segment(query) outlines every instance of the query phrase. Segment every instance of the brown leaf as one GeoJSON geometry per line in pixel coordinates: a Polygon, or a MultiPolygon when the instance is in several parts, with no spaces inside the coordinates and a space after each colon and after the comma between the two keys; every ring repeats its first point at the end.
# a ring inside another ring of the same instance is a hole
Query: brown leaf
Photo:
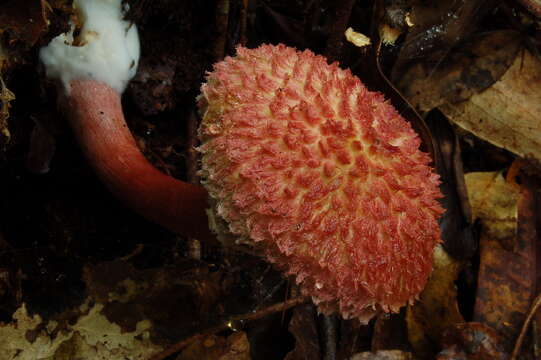
{"type": "Polygon", "coordinates": [[[473,0],[467,1],[441,0],[429,2],[412,1],[412,6],[408,16],[411,27],[407,35],[393,70],[392,78],[395,80],[400,79],[410,63],[420,61],[434,69],[447,60],[449,53],[455,48],[475,30],[479,21],[494,9],[496,1],[490,0],[473,0]]]}
{"type": "Polygon", "coordinates": [[[478,280],[477,296],[474,311],[474,320],[487,324],[503,335],[503,348],[509,352],[512,348],[536,291],[536,216],[534,210],[532,191],[523,184],[519,196],[513,186],[504,182],[500,175],[492,174],[493,181],[472,182],[472,177],[490,177],[490,174],[467,174],[468,190],[474,211],[481,219],[483,226],[480,242],[480,266],[478,280]]]}
{"type": "Polygon", "coordinates": [[[148,320],[139,321],[135,330],[127,331],[107,319],[102,312],[103,305],[89,301],[79,307],[67,312],[63,317],[49,321],[42,319],[38,314],[30,315],[24,303],[13,315],[14,321],[8,324],[0,323],[0,339],[1,359],[18,359],[23,360],[48,359],[97,359],[124,360],[128,358],[135,359],[146,359],[153,353],[161,349],[161,346],[152,342],[148,334],[154,325],[148,320]]]}
{"type": "Polygon", "coordinates": [[[398,85],[405,95],[411,102],[413,106],[424,112],[428,111],[445,103],[454,103],[465,100],[490,86],[502,76],[512,63],[519,49],[520,43],[519,33],[511,31],[498,31],[479,35],[471,41],[448,55],[440,64],[437,58],[432,61],[420,62],[413,66],[402,76],[398,85]]]}
{"type": "Polygon", "coordinates": [[[236,332],[227,337],[225,337],[214,335],[210,335],[189,345],[175,360],[250,360],[250,346],[245,332],[236,332]]]}
{"type": "Polygon", "coordinates": [[[349,360],[412,360],[413,358],[411,353],[405,352],[398,350],[387,350],[383,351],[371,352],[365,352],[356,354],[349,360]]]}
{"type": "Polygon", "coordinates": [[[508,150],[522,157],[532,157],[541,162],[541,123],[539,119],[541,115],[541,63],[536,57],[525,50],[518,54],[509,70],[492,86],[483,92],[472,96],[468,101],[458,104],[447,103],[440,108],[454,123],[481,138],[497,146],[508,150]]]}
{"type": "Polygon", "coordinates": [[[153,340],[164,342],[173,342],[191,335],[194,331],[208,322],[208,318],[211,314],[215,315],[220,312],[219,302],[223,296],[220,287],[220,281],[224,281],[219,272],[210,273],[204,268],[196,268],[188,272],[180,268],[163,268],[137,270],[130,263],[123,261],[112,261],[98,264],[94,266],[85,266],[83,277],[87,287],[88,293],[96,302],[104,304],[102,312],[109,320],[116,323],[125,331],[133,331],[136,327],[138,322],[147,319],[153,323],[155,332],[151,333],[153,340]]]}
{"type": "Polygon", "coordinates": [[[489,172],[478,172],[465,174],[465,179],[470,203],[472,208],[472,215],[474,220],[478,218],[483,226],[483,233],[488,238],[499,241],[501,245],[511,250],[516,232],[517,220],[517,203],[520,196],[520,192],[517,188],[506,182],[501,173],[489,172]]]}
{"type": "Polygon", "coordinates": [[[416,355],[420,358],[432,359],[439,349],[439,345],[444,330],[448,327],[457,323],[464,321],[458,309],[455,281],[459,272],[460,268],[459,264],[449,256],[441,246],[435,248],[434,257],[434,269],[428,283],[420,297],[420,301],[416,302],[413,306],[408,307],[406,318],[408,326],[408,336],[416,355]]]}
{"type": "Polygon", "coordinates": [[[289,325],[289,331],[295,336],[295,348],[286,356],[285,360],[299,360],[318,359],[320,355],[319,339],[316,321],[315,322],[317,314],[314,307],[311,303],[301,306],[294,309],[292,318],[289,325]]]}
{"type": "Polygon", "coordinates": [[[3,31],[9,31],[11,36],[11,41],[20,41],[29,47],[35,44],[39,38],[47,29],[47,23],[45,15],[45,0],[38,1],[34,0],[7,0],[2,3],[0,14],[0,33],[3,31]]]}
{"type": "Polygon", "coordinates": [[[459,324],[448,329],[443,336],[443,344],[444,350],[437,355],[437,360],[503,360],[507,358],[507,354],[503,350],[501,344],[501,336],[495,330],[484,324],[471,322],[459,324]]]}

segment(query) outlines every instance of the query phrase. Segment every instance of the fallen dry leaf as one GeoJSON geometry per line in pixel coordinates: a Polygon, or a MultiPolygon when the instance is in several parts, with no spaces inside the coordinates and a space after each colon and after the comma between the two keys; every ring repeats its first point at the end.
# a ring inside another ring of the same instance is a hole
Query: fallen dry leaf
{"type": "Polygon", "coordinates": [[[385,351],[369,352],[365,352],[356,354],[349,360],[412,360],[413,358],[411,353],[405,352],[398,350],[383,350],[385,351]]]}
{"type": "Polygon", "coordinates": [[[471,322],[458,324],[448,329],[443,336],[443,348],[445,349],[438,354],[437,360],[502,360],[507,359],[507,355],[503,350],[501,344],[501,336],[495,330],[484,324],[471,322]]]}
{"type": "Polygon", "coordinates": [[[412,306],[408,307],[406,317],[408,328],[408,337],[416,355],[420,358],[432,359],[435,354],[439,351],[442,334],[446,328],[464,320],[459,311],[456,298],[457,294],[455,283],[457,277],[460,269],[460,264],[450,257],[440,245],[435,249],[434,256],[434,269],[427,285],[421,294],[420,300],[412,306]]]}
{"type": "Polygon", "coordinates": [[[10,41],[20,41],[29,47],[35,44],[38,39],[47,29],[47,21],[45,13],[46,5],[46,0],[37,1],[35,0],[9,0],[2,2],[2,5],[0,13],[0,32],[5,31],[10,32],[10,41]]]}
{"type": "Polygon", "coordinates": [[[502,345],[507,352],[511,351],[536,291],[536,251],[535,216],[532,191],[524,184],[519,193],[515,185],[507,184],[500,173],[470,173],[465,176],[473,211],[479,218],[483,226],[480,238],[480,261],[476,299],[473,320],[487,324],[503,336],[502,345]]]}
{"type": "Polygon", "coordinates": [[[180,355],[176,357],[176,360],[250,360],[250,347],[246,333],[242,332],[235,332],[227,337],[212,335],[194,342],[184,349],[180,355]]]}
{"type": "Polygon", "coordinates": [[[285,360],[297,360],[317,358],[320,356],[320,352],[319,339],[316,318],[317,315],[314,306],[311,304],[306,304],[298,307],[293,310],[293,315],[289,325],[289,330],[295,338],[295,346],[293,350],[287,354],[285,360]]]}
{"type": "Polygon", "coordinates": [[[349,27],[346,31],[345,34],[346,40],[354,45],[358,47],[362,47],[367,46],[371,44],[371,42],[370,38],[363,34],[359,32],[354,31],[353,28],[349,27]]]}
{"type": "Polygon", "coordinates": [[[474,220],[479,219],[483,227],[483,232],[488,238],[499,241],[505,247],[512,250],[511,245],[516,234],[517,216],[517,203],[520,196],[520,191],[514,186],[506,182],[501,173],[491,172],[477,172],[465,174],[465,180],[472,212],[472,216],[474,220]]]}
{"type": "Polygon", "coordinates": [[[448,103],[453,104],[468,99],[473,95],[491,86],[509,69],[519,50],[519,33],[512,31],[499,31],[479,35],[442,59],[435,58],[425,63],[420,62],[409,68],[405,74],[401,76],[398,85],[414,107],[424,112],[448,103]]]}
{"type": "Polygon", "coordinates": [[[149,338],[149,332],[152,325],[148,320],[139,321],[133,331],[127,332],[118,325],[109,321],[106,316],[102,314],[103,305],[96,304],[90,307],[90,303],[81,304],[80,312],[87,313],[79,317],[74,324],[67,326],[53,320],[45,323],[39,315],[29,315],[24,304],[13,314],[14,322],[7,324],[0,324],[0,359],[5,360],[68,359],[97,359],[120,360],[130,359],[135,360],[145,360],[153,353],[161,349],[161,347],[152,343],[149,338]]]}
{"type": "Polygon", "coordinates": [[[541,115],[541,63],[538,58],[527,51],[523,51],[517,55],[512,65],[500,79],[489,88],[481,93],[471,96],[468,101],[457,104],[447,103],[439,108],[453,122],[464,129],[497,146],[508,150],[522,157],[534,159],[541,162],[541,123],[539,119],[541,115]]]}

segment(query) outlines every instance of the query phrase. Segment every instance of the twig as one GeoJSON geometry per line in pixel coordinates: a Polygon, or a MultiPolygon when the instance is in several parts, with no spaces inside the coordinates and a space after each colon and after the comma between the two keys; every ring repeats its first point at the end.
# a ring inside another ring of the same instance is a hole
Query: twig
{"type": "Polygon", "coordinates": [[[307,302],[309,298],[299,297],[300,298],[291,299],[284,302],[273,305],[255,312],[231,317],[226,323],[204,330],[189,337],[173,345],[169,348],[151,357],[149,360],[162,360],[180,351],[187,346],[196,341],[205,337],[231,328],[233,323],[238,322],[243,322],[256,320],[280,311],[284,311],[307,302]]]}
{"type": "Polygon", "coordinates": [[[529,327],[531,321],[533,317],[541,305],[541,294],[536,297],[532,306],[531,307],[527,317],[521,329],[521,331],[518,337],[511,355],[510,360],[517,360],[524,338],[529,327]]]}
{"type": "Polygon", "coordinates": [[[336,315],[332,314],[333,315],[321,315],[318,320],[321,332],[322,339],[323,345],[324,350],[322,358],[324,360],[337,360],[337,336],[339,321],[336,315]]]}

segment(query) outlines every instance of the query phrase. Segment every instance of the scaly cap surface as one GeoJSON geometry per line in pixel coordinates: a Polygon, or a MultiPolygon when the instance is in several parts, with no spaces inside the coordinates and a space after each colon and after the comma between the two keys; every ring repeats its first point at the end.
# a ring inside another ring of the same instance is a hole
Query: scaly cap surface
{"type": "Polygon", "coordinates": [[[293,275],[304,293],[310,296],[323,312],[339,311],[345,318],[358,318],[366,323],[377,311],[395,311],[416,298],[423,288],[431,271],[433,248],[440,240],[437,219],[443,211],[436,199],[441,197],[438,178],[429,165],[429,156],[419,150],[420,140],[411,127],[379,93],[369,92],[357,77],[309,51],[300,52],[283,45],[263,45],[256,49],[237,48],[237,55],[216,64],[203,86],[199,104],[203,114],[200,131],[203,181],[213,203],[211,221],[222,236],[233,235],[239,240],[260,247],[268,260],[289,275],[293,275]]]}

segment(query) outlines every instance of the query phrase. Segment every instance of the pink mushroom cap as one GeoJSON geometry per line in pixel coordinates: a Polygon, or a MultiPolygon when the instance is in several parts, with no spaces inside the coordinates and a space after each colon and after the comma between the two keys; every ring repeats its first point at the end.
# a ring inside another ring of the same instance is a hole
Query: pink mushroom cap
{"type": "Polygon", "coordinates": [[[357,77],[309,51],[299,51],[283,45],[264,45],[255,49],[237,48],[237,55],[216,64],[203,87],[199,103],[203,118],[200,130],[203,184],[209,193],[212,204],[211,225],[221,239],[231,239],[260,248],[268,260],[296,280],[304,294],[311,296],[322,312],[338,311],[346,318],[357,318],[366,323],[378,311],[395,311],[416,299],[424,287],[431,272],[434,247],[441,241],[438,220],[443,211],[437,199],[442,197],[438,187],[439,177],[429,165],[430,157],[419,149],[420,139],[411,127],[379,93],[369,91],[357,77]]]}

